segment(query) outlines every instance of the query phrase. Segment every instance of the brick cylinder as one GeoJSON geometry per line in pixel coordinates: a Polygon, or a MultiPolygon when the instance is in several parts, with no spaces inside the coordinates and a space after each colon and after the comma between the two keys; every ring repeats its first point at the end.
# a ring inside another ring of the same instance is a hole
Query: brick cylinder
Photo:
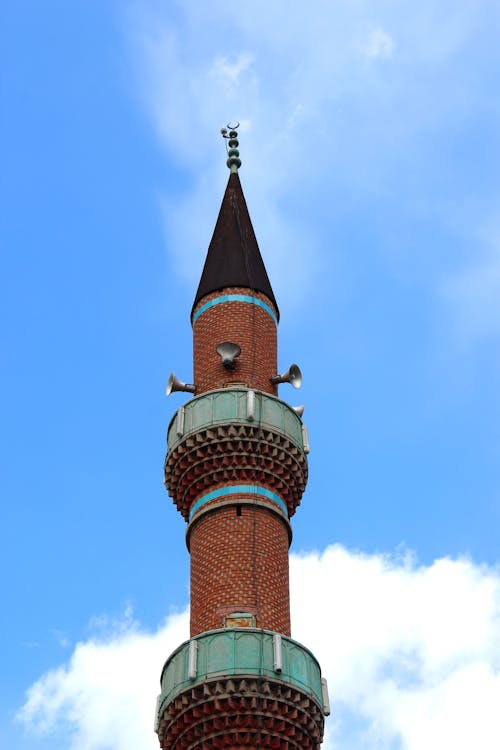
{"type": "Polygon", "coordinates": [[[270,299],[262,293],[239,287],[230,287],[204,296],[193,310],[193,347],[194,381],[197,395],[207,391],[225,388],[234,383],[239,383],[277,396],[277,387],[271,383],[270,378],[277,374],[277,311],[270,299]],[[234,361],[234,369],[226,369],[222,364],[221,358],[215,348],[224,341],[230,341],[241,347],[241,353],[234,361]]]}
{"type": "Polygon", "coordinates": [[[288,523],[277,513],[258,505],[238,504],[238,503],[213,508],[193,523],[190,534],[191,584],[191,637],[206,631],[226,627],[226,619],[236,613],[252,615],[255,619],[254,627],[275,631],[286,635],[290,634],[289,579],[288,549],[289,545],[288,523]]]}
{"type": "MultiPolygon", "coordinates": [[[[277,373],[277,338],[278,308],[257,243],[232,154],[230,175],[192,309],[195,396],[178,409],[168,427],[165,485],[187,523],[186,540],[190,555],[190,640],[178,647],[165,663],[157,705],[156,730],[163,750],[320,750],[327,703],[319,664],[306,648],[290,639],[289,563],[288,552],[291,539],[290,520],[300,502],[308,478],[306,434],[299,414],[278,396],[278,387],[270,381],[277,373]],[[217,347],[226,342],[236,345],[218,351],[217,347]]],[[[229,140],[232,149],[238,141],[229,140]]]]}

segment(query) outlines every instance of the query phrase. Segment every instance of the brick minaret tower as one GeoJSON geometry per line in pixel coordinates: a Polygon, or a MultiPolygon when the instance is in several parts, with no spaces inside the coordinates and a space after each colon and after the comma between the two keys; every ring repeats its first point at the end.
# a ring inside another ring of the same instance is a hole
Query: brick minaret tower
{"type": "Polygon", "coordinates": [[[194,345],[194,385],[186,385],[171,375],[167,391],[186,391],[196,394],[175,413],[168,428],[168,450],[165,465],[165,486],[187,523],[186,540],[191,562],[191,637],[170,656],[163,669],[157,708],[156,728],[162,750],[258,750],[263,747],[278,750],[317,750],[323,737],[324,715],[329,713],[326,685],[312,652],[290,638],[289,572],[288,551],[292,536],[290,520],[300,502],[307,480],[308,435],[297,411],[278,398],[278,382],[300,385],[300,372],[294,364],[285,375],[277,375],[277,340],[278,308],[255,237],[238,174],[240,163],[236,130],[231,129],[227,136],[230,174],[191,314],[194,345]]]}

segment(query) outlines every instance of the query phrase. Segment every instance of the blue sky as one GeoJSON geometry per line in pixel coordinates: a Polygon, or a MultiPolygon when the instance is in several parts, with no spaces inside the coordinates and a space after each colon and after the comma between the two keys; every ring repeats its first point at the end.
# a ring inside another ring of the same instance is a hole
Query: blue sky
{"type": "Polygon", "coordinates": [[[20,750],[156,747],[150,728],[161,663],[185,635],[185,611],[189,596],[184,524],[161,485],[166,426],[183,395],[163,396],[169,372],[191,378],[191,333],[188,316],[228,175],[220,126],[240,120],[241,178],[257,237],[281,311],[279,338],[281,368],[296,360],[305,374],[302,392],[281,386],[281,398],[303,404],[312,446],[309,487],[294,521],[292,615],[295,636],[316,648],[335,692],[327,746],[417,750],[454,737],[454,747],[499,747],[493,707],[500,694],[498,531],[500,518],[500,206],[499,5],[493,0],[282,2],[229,5],[221,2],[46,2],[7,3],[1,12],[2,170],[2,337],[1,348],[4,521],[0,549],[4,602],[1,628],[0,745],[20,750]],[[105,725],[105,707],[111,717],[127,714],[127,732],[105,725]]]}

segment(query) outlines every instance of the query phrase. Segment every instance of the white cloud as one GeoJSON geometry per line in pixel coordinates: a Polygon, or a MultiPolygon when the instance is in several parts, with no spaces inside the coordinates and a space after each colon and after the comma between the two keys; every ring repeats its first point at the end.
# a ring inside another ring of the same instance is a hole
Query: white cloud
{"type": "MultiPolygon", "coordinates": [[[[315,652],[329,681],[334,714],[329,720],[326,747],[347,750],[362,747],[402,750],[439,750],[443,748],[495,750],[500,746],[498,711],[500,696],[500,572],[465,560],[442,559],[429,566],[418,566],[410,555],[396,558],[350,552],[335,545],[323,553],[291,556],[293,636],[315,652]]],[[[132,750],[157,746],[151,728],[160,669],[167,655],[187,637],[187,613],[170,617],[156,633],[146,633],[129,619],[111,625],[106,635],[78,644],[67,664],[46,674],[31,687],[20,717],[33,732],[65,730],[63,746],[81,750],[132,750]]]]}
{"type": "Polygon", "coordinates": [[[135,750],[139,747],[157,750],[158,744],[152,730],[156,697],[159,691],[159,676],[163,663],[171,652],[186,639],[188,632],[188,616],[185,612],[171,616],[155,633],[143,632],[127,613],[120,622],[99,618],[99,629],[104,627],[105,632],[77,645],[68,663],[45,674],[29,689],[26,701],[18,717],[34,734],[51,735],[61,748],[76,750],[99,750],[106,748],[117,750],[135,750]]]}
{"type": "Polygon", "coordinates": [[[458,269],[449,273],[441,288],[441,292],[449,304],[452,315],[453,328],[459,341],[465,344],[493,333],[497,338],[500,333],[500,242],[495,239],[490,243],[485,244],[479,240],[477,246],[468,261],[458,269]]]}
{"type": "Polygon", "coordinates": [[[66,633],[62,631],[54,628],[51,632],[53,636],[61,648],[67,649],[71,646],[71,642],[66,633]]]}
{"type": "Polygon", "coordinates": [[[240,54],[232,61],[225,56],[217,57],[212,66],[212,74],[233,86],[238,86],[242,73],[248,70],[251,65],[253,60],[253,56],[249,54],[240,54]]]}
{"type": "Polygon", "coordinates": [[[379,27],[369,33],[363,46],[363,51],[366,57],[371,60],[380,59],[386,59],[391,58],[394,50],[394,42],[391,36],[381,28],[379,27]]]}
{"type": "Polygon", "coordinates": [[[340,720],[344,714],[355,715],[364,722],[350,741],[338,740],[338,747],[347,750],[357,747],[394,747],[403,750],[436,749],[446,747],[462,750],[474,746],[493,750],[500,745],[500,731],[495,704],[500,694],[500,577],[498,572],[478,566],[467,560],[442,559],[429,566],[417,566],[410,558],[399,561],[384,557],[353,554],[336,545],[326,550],[324,554],[292,559],[295,600],[293,623],[296,637],[313,645],[327,675],[340,720]]]}

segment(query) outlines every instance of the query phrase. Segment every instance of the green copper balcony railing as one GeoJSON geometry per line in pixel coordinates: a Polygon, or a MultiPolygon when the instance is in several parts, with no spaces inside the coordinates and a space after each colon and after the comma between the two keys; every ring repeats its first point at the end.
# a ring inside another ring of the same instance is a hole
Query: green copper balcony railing
{"type": "Polygon", "coordinates": [[[168,429],[168,451],[172,450],[190,434],[207,427],[230,423],[252,425],[280,433],[304,450],[302,423],[298,416],[289,405],[277,398],[263,392],[237,388],[229,388],[224,390],[205,393],[189,401],[174,414],[168,429]],[[249,393],[255,395],[251,398],[253,402],[249,404],[249,393]]]}
{"type": "Polygon", "coordinates": [[[302,691],[315,701],[323,711],[324,707],[320,666],[310,651],[300,644],[285,636],[275,636],[273,632],[247,628],[210,631],[182,644],[168,659],[163,669],[161,679],[161,694],[159,704],[160,711],[174,698],[184,690],[207,680],[235,676],[264,677],[286,683],[302,691]],[[280,650],[277,657],[276,646],[280,650]]]}

